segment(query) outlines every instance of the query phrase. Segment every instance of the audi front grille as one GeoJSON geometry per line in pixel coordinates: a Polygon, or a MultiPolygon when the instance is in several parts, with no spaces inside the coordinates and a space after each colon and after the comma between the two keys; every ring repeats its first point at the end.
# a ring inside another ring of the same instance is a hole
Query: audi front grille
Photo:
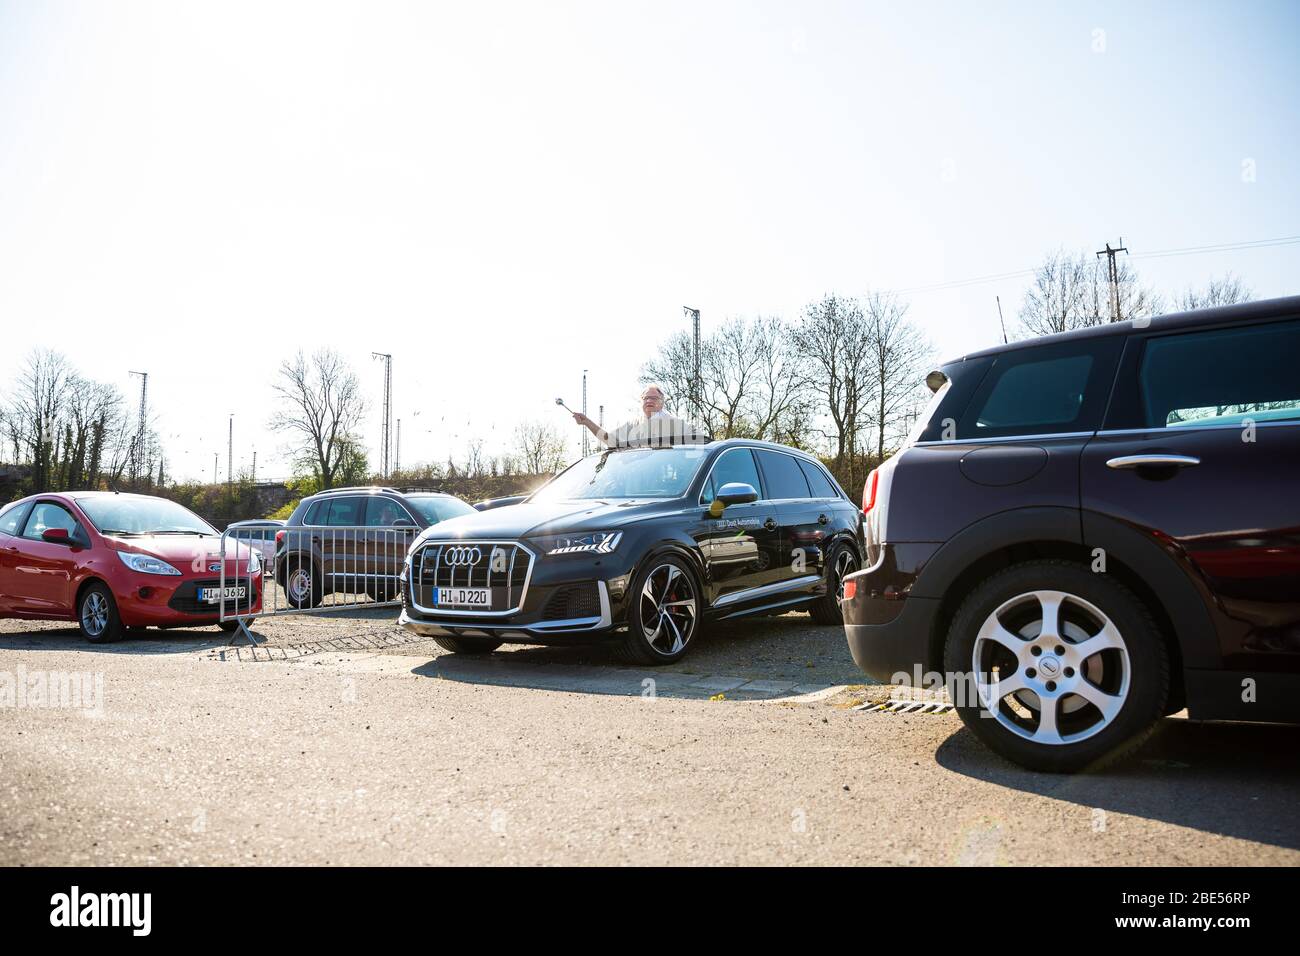
{"type": "Polygon", "coordinates": [[[533,551],[514,541],[437,541],[426,543],[413,558],[411,600],[416,609],[428,614],[470,616],[515,614],[522,608],[534,559],[533,551]],[[483,610],[452,607],[436,607],[433,598],[434,588],[489,588],[491,605],[483,610]]]}

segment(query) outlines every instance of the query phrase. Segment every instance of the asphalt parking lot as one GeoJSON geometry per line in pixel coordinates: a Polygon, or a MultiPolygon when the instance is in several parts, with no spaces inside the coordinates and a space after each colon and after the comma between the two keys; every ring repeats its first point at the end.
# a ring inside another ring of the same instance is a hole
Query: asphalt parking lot
{"type": "Polygon", "coordinates": [[[146,633],[115,645],[92,647],[65,625],[0,621],[0,673],[28,679],[74,673],[101,690],[71,708],[31,699],[0,709],[0,864],[449,863],[1200,864],[1300,864],[1298,729],[1258,725],[1207,725],[1171,718],[1136,758],[1105,773],[1064,778],[1025,772],[985,752],[951,713],[906,714],[858,708],[889,698],[889,687],[863,685],[838,628],[817,627],[799,613],[717,627],[677,666],[659,669],[625,667],[606,648],[506,648],[484,659],[457,657],[394,626],[391,610],[260,620],[255,647],[211,629],[146,633]]]}

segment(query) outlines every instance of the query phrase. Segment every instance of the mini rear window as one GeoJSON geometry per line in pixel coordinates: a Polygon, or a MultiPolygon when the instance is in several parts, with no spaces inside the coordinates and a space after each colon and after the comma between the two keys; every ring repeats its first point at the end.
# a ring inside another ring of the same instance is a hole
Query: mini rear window
{"type": "Polygon", "coordinates": [[[1058,344],[1028,347],[998,354],[957,427],[957,440],[1087,431],[1098,428],[1113,380],[1115,365],[1123,340],[1115,335],[1058,344]]]}
{"type": "Polygon", "coordinates": [[[1076,420],[1083,402],[1085,389],[1093,361],[1090,355],[1076,355],[1040,362],[1026,363],[1009,368],[998,380],[975,419],[975,429],[998,429],[1068,425],[1076,420]]]}

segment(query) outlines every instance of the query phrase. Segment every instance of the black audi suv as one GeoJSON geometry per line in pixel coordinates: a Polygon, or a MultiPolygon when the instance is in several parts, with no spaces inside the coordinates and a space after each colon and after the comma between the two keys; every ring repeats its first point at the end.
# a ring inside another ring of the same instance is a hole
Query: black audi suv
{"type": "Polygon", "coordinates": [[[728,440],[710,443],[610,450],[584,457],[522,503],[451,519],[421,533],[409,551],[402,575],[402,625],[455,652],[488,653],[504,643],[557,644],[612,640],[630,661],[667,664],[683,656],[709,620],[808,609],[819,623],[839,624],[839,582],[862,561],[861,514],[820,462],[792,448],[756,441],[728,440]]]}
{"type": "Polygon", "coordinates": [[[857,663],[871,676],[892,683],[947,685],[965,724],[994,750],[1032,769],[1071,771],[1091,767],[1137,746],[1161,716],[1187,709],[1190,718],[1300,722],[1300,296],[1109,325],[1002,346],[949,362],[928,377],[934,400],[905,448],[869,476],[864,494],[866,567],[847,579],[844,606],[848,644],[857,663]]]}

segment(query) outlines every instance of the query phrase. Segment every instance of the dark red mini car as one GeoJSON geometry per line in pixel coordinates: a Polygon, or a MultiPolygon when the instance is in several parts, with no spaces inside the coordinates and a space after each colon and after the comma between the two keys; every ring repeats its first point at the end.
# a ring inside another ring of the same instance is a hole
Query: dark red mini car
{"type": "Polygon", "coordinates": [[[935,398],[904,449],[871,474],[864,491],[866,567],[845,579],[843,611],[849,648],[862,670],[887,683],[946,687],[958,712],[976,737],[1012,761],[1040,771],[1089,770],[1136,748],[1162,717],[1186,709],[1191,719],[1300,723],[1300,296],[1112,324],[1001,346],[947,363],[928,377],[935,398]]]}
{"type": "Polygon", "coordinates": [[[41,493],[10,504],[0,510],[0,617],[78,621],[83,634],[93,643],[119,640],[129,628],[217,625],[229,631],[238,624],[220,621],[223,588],[228,609],[237,603],[241,613],[260,610],[262,566],[256,550],[241,548],[225,559],[224,586],[220,534],[204,520],[177,503],[157,497],[109,492],[41,493]]]}

